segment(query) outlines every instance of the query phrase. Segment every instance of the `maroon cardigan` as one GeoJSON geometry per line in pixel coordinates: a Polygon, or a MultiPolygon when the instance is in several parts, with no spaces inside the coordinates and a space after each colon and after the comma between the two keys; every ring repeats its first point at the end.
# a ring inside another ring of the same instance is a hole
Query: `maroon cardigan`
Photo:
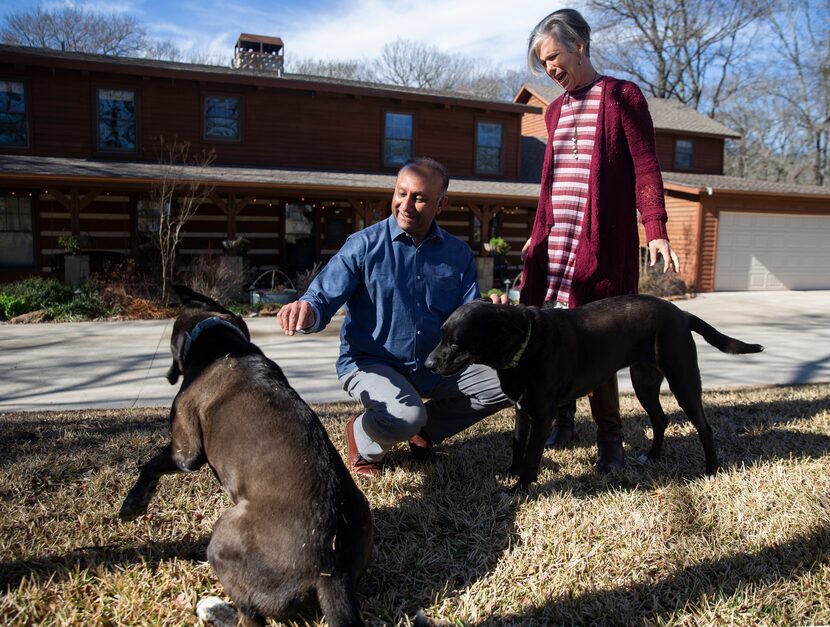
{"type": "MultiPolygon", "coordinates": [[[[668,239],[665,224],[667,219],[661,175],[657,158],[653,125],[644,96],[635,83],[603,76],[602,98],[597,121],[597,131],[589,178],[589,197],[586,205],[581,237],[575,253],[574,270],[569,306],[574,307],[606,297],[637,292],[639,268],[639,244],[637,226],[637,210],[644,226],[647,240],[668,239]]],[[[551,201],[552,177],[552,140],[565,94],[548,105],[545,114],[548,140],[542,173],[541,192],[531,236],[531,244],[524,268],[520,302],[541,307],[547,290],[548,236],[553,220],[551,201]]]]}

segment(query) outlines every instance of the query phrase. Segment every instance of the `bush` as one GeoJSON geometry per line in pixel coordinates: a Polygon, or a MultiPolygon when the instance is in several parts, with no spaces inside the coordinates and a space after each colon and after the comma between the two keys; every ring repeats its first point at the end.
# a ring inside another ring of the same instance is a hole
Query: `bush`
{"type": "Polygon", "coordinates": [[[24,302],[26,307],[26,312],[41,309],[47,309],[53,306],[70,302],[73,296],[72,289],[55,279],[46,279],[39,277],[31,277],[8,284],[3,287],[2,292],[10,296],[16,297],[24,302]]]}
{"type": "Polygon", "coordinates": [[[194,259],[192,265],[188,271],[182,273],[181,280],[192,289],[207,296],[224,305],[238,300],[243,292],[246,279],[245,273],[235,271],[230,265],[222,263],[220,256],[212,255],[200,255],[194,259]]]}
{"type": "Polygon", "coordinates": [[[27,312],[26,303],[18,297],[3,293],[0,292],[0,319],[7,320],[27,312]]]}
{"type": "Polygon", "coordinates": [[[638,289],[639,293],[662,297],[682,296],[687,294],[689,291],[685,283],[676,272],[672,271],[664,274],[661,261],[656,266],[652,267],[646,265],[641,271],[638,289]]]}
{"type": "Polygon", "coordinates": [[[60,321],[84,320],[111,316],[114,308],[107,304],[103,297],[100,285],[94,280],[88,281],[76,291],[54,279],[46,279],[39,277],[32,277],[5,285],[0,292],[0,313],[7,319],[30,311],[45,310],[49,319],[60,321]]]}

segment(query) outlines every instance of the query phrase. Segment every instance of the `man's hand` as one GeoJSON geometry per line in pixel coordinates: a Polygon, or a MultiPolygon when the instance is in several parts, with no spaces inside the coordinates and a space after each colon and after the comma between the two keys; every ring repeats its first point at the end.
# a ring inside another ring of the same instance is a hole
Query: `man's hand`
{"type": "Polygon", "coordinates": [[[316,318],[314,310],[308,302],[300,300],[284,305],[279,311],[277,317],[286,336],[292,336],[298,331],[312,327],[316,322],[316,318]]]}

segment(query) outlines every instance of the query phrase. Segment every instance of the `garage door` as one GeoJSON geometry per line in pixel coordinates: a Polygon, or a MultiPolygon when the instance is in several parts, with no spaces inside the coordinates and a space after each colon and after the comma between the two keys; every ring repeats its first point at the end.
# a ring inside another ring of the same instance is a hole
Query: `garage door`
{"type": "Polygon", "coordinates": [[[715,287],[716,291],[747,290],[820,289],[830,289],[830,216],[798,216],[720,212],[715,287]]]}

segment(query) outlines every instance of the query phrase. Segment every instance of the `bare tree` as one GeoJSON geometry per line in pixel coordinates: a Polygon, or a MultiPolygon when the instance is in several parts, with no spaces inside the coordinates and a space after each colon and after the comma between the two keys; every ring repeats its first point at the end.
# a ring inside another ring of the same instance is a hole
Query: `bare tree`
{"type": "Polygon", "coordinates": [[[749,31],[768,10],[765,3],[754,0],[711,0],[707,2],[690,2],[686,0],[589,0],[588,7],[598,15],[595,41],[592,49],[596,51],[601,65],[614,73],[632,78],[648,93],[656,97],[676,99],[712,116],[717,112],[725,98],[742,87],[740,66],[750,57],[752,42],[749,31]]]}
{"type": "Polygon", "coordinates": [[[161,168],[161,175],[151,188],[150,200],[159,210],[158,229],[155,240],[160,256],[163,302],[168,303],[178,247],[182,240],[181,232],[184,226],[196,213],[199,207],[206,202],[214,187],[209,181],[207,171],[216,158],[214,150],[191,153],[191,144],[186,141],[179,141],[175,136],[171,142],[159,137],[157,147],[157,158],[161,168]]]}
{"type": "Polygon", "coordinates": [[[379,81],[401,86],[442,90],[452,90],[462,83],[469,72],[471,66],[466,58],[461,55],[454,55],[442,52],[435,46],[403,39],[398,39],[384,45],[380,56],[374,64],[379,81]]]}
{"type": "Polygon", "coordinates": [[[374,82],[378,80],[371,61],[358,59],[325,59],[299,58],[295,60],[286,59],[286,70],[290,73],[358,81],[374,82]]]}
{"type": "Polygon", "coordinates": [[[812,163],[812,183],[816,185],[826,185],[830,183],[828,172],[828,144],[830,140],[830,0],[783,0],[768,20],[774,36],[770,42],[780,62],[775,64],[778,76],[776,94],[786,105],[792,116],[796,133],[790,138],[800,137],[809,151],[812,163]]]}
{"type": "Polygon", "coordinates": [[[156,41],[149,37],[146,29],[132,16],[100,13],[73,6],[66,6],[54,9],[45,9],[39,6],[31,10],[15,12],[6,15],[0,28],[0,42],[7,44],[56,49],[69,51],[120,56],[146,57],[179,61],[185,55],[170,41],[156,41]]]}

